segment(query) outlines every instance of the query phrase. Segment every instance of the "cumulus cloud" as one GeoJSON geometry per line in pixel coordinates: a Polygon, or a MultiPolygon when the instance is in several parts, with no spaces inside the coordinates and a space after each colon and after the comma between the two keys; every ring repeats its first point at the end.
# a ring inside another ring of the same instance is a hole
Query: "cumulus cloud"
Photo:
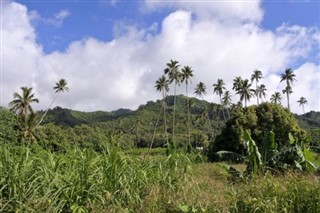
{"type": "MultiPolygon", "coordinates": [[[[166,64],[171,59],[178,60],[182,66],[189,65],[194,69],[194,77],[190,86],[190,92],[200,80],[207,85],[208,95],[204,98],[210,101],[218,102],[218,97],[214,96],[212,85],[219,77],[225,80],[227,89],[231,90],[233,78],[238,75],[249,79],[254,69],[260,69],[264,75],[262,82],[267,86],[268,100],[274,91],[283,91],[279,75],[288,67],[302,60],[307,61],[293,70],[299,80],[294,83],[291,105],[295,113],[300,111],[297,101],[302,95],[309,100],[305,110],[320,110],[319,102],[313,97],[319,97],[319,80],[313,76],[320,76],[319,63],[308,62],[308,58],[312,52],[319,50],[319,31],[315,28],[311,29],[299,26],[282,25],[274,32],[262,28],[258,25],[264,15],[259,2],[253,2],[245,4],[223,4],[213,3],[200,6],[191,2],[187,4],[177,3],[160,3],[155,5],[147,1],[145,6],[151,11],[153,7],[165,7],[169,4],[175,9],[167,15],[161,23],[155,23],[147,29],[139,29],[134,26],[121,23],[116,26],[117,33],[113,41],[103,41],[92,38],[72,42],[64,52],[43,53],[40,45],[36,43],[34,29],[30,22],[27,8],[20,4],[12,2],[4,5],[3,37],[2,70],[3,76],[1,105],[6,105],[21,85],[34,86],[37,96],[41,101],[37,108],[46,108],[54,96],[52,88],[55,82],[64,77],[69,83],[70,92],[59,97],[56,104],[65,107],[81,110],[113,110],[121,107],[134,109],[149,100],[153,100],[162,96],[154,90],[154,82],[162,75],[166,64]],[[235,11],[232,16],[231,10],[235,11]]],[[[235,94],[233,99],[236,103],[239,99],[235,94]]],[[[178,92],[183,93],[185,88],[181,87],[178,92]]],[[[252,100],[252,104],[257,102],[252,100]]]]}

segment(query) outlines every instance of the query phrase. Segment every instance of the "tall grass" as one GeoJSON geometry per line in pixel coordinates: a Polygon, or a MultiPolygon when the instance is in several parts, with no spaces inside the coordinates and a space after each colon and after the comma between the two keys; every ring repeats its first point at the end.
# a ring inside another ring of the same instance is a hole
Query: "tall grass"
{"type": "Polygon", "coordinates": [[[67,150],[65,154],[56,154],[43,149],[36,145],[28,147],[12,147],[5,145],[0,148],[0,212],[90,212],[109,211],[118,209],[128,209],[133,211],[137,211],[143,208],[143,200],[151,193],[154,186],[160,187],[161,190],[172,191],[176,190],[184,176],[190,162],[184,155],[171,155],[166,159],[159,161],[150,160],[143,162],[126,157],[121,153],[114,140],[110,143],[106,143],[102,148],[102,153],[98,153],[90,149],[82,150],[75,148],[67,150]]]}
{"type": "MultiPolygon", "coordinates": [[[[288,173],[278,176],[269,175],[235,182],[229,178],[229,174],[221,167],[216,164],[208,163],[193,164],[190,159],[197,161],[195,157],[179,154],[159,157],[158,152],[155,158],[150,157],[144,160],[136,156],[132,157],[127,153],[122,153],[116,141],[112,140],[102,145],[100,153],[90,149],[69,148],[65,153],[53,153],[35,144],[28,146],[15,146],[1,145],[0,150],[0,212],[204,212],[275,212],[310,213],[317,212],[320,207],[320,183],[319,177],[313,175],[300,173],[288,173]],[[189,172],[191,168],[193,172],[189,172]]],[[[241,171],[245,170],[245,165],[232,165],[241,171]]]]}

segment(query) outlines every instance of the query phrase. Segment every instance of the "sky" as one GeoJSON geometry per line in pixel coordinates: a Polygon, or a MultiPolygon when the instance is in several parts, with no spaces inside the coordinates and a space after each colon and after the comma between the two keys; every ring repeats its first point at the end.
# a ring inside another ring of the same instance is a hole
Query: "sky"
{"type": "MultiPolygon", "coordinates": [[[[280,82],[280,75],[288,68],[292,68],[297,80],[293,84],[293,92],[290,96],[290,110],[301,115],[302,109],[297,101],[303,96],[307,99],[306,111],[320,111],[320,1],[275,1],[232,0],[220,1],[214,0],[156,1],[146,0],[134,1],[108,0],[23,0],[17,1],[1,0],[0,6],[1,24],[0,41],[1,45],[0,58],[0,105],[6,107],[13,97],[13,92],[20,92],[20,87],[25,86],[32,87],[36,97],[40,100],[40,104],[34,104],[33,108],[38,110],[47,108],[56,95],[53,88],[58,80],[62,78],[66,79],[70,88],[69,92],[60,94],[54,105],[82,111],[113,110],[120,108],[136,109],[147,101],[161,99],[161,94],[154,89],[155,81],[162,75],[167,63],[172,59],[179,61],[180,67],[192,66],[194,76],[189,87],[189,95],[194,96],[193,91],[198,82],[204,82],[207,87],[207,94],[204,99],[211,102],[219,103],[219,97],[213,94],[213,85],[220,77],[226,84],[226,89],[232,93],[232,100],[235,104],[240,99],[232,89],[233,80],[237,75],[248,80],[255,69],[262,70],[263,78],[258,83],[266,85],[267,95],[263,100],[268,101],[274,92],[281,92],[286,87],[285,82],[280,82]]],[[[185,88],[183,84],[177,89],[177,94],[185,94],[185,88]]],[[[282,104],[286,107],[286,96],[282,93],[282,104]]],[[[256,104],[256,99],[252,98],[249,104],[256,104]]],[[[173,86],[168,93],[173,95],[173,86]]]]}

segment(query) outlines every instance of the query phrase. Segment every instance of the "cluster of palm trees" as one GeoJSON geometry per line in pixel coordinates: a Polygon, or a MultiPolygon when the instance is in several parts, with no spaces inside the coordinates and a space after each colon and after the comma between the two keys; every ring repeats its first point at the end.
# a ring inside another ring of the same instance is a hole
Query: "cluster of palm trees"
{"type": "Polygon", "coordinates": [[[14,112],[18,114],[21,117],[23,125],[21,127],[20,126],[22,139],[26,139],[30,137],[33,140],[37,139],[37,137],[35,133],[35,131],[39,126],[43,120],[48,111],[58,96],[60,92],[65,92],[69,90],[67,81],[64,79],[60,79],[53,88],[55,90],[56,94],[55,98],[53,100],[45,112],[42,116],[39,122],[35,125],[35,114],[33,109],[31,105],[33,103],[39,103],[39,99],[35,98],[35,94],[33,93],[32,92],[33,88],[31,87],[21,87],[22,92],[21,96],[19,93],[15,92],[13,95],[13,99],[9,104],[9,109],[14,112]]]}
{"type": "MultiPolygon", "coordinates": [[[[172,136],[173,145],[175,146],[175,116],[176,94],[176,88],[185,82],[187,101],[187,116],[188,136],[189,146],[190,144],[190,109],[193,103],[188,96],[188,87],[194,72],[190,66],[185,66],[181,69],[178,61],[174,60],[170,60],[170,62],[166,64],[166,68],[164,69],[164,73],[156,82],[155,87],[157,91],[162,92],[162,107],[165,133],[168,144],[168,138],[166,116],[166,96],[170,89],[170,84],[173,84],[174,92],[172,136]]],[[[233,79],[233,89],[240,98],[240,100],[237,105],[242,106],[244,101],[244,106],[246,107],[251,98],[256,97],[258,105],[263,102],[266,95],[267,87],[263,84],[259,84],[259,82],[263,77],[261,70],[255,69],[250,79],[242,79],[240,75],[233,79]],[[252,83],[255,83],[255,89],[252,88],[252,83]]],[[[226,110],[232,105],[231,95],[230,91],[226,90],[223,79],[218,79],[216,83],[213,84],[213,94],[217,94],[219,97],[222,113],[225,120],[230,116],[228,111],[228,116],[225,115],[226,110]]],[[[280,82],[285,81],[286,85],[285,89],[281,92],[287,96],[288,109],[290,110],[289,98],[292,91],[293,82],[296,77],[291,68],[287,68],[281,76],[280,82]]],[[[194,89],[194,94],[203,100],[204,95],[207,93],[207,87],[203,82],[199,82],[194,89]]],[[[280,104],[282,99],[280,92],[275,92],[270,99],[271,103],[280,104]]],[[[304,106],[308,101],[302,96],[299,101],[298,101],[302,107],[304,113],[304,106]]]]}

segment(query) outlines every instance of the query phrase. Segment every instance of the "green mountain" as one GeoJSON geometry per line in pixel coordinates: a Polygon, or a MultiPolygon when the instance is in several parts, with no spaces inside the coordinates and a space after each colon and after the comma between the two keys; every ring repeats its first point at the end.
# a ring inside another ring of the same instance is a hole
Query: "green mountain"
{"type": "Polygon", "coordinates": [[[295,116],[298,121],[301,128],[308,129],[320,128],[320,112],[311,111],[307,113],[302,115],[295,115],[295,116]]]}
{"type": "MultiPolygon", "coordinates": [[[[148,101],[145,105],[140,105],[138,109],[133,111],[128,109],[120,109],[110,112],[101,111],[89,112],[84,112],[57,107],[49,111],[43,122],[44,128],[49,128],[50,134],[61,131],[64,132],[56,139],[57,143],[68,144],[77,144],[84,147],[94,146],[109,137],[117,137],[117,141],[124,147],[148,147],[153,140],[153,147],[162,147],[167,144],[166,135],[164,129],[164,119],[161,99],[154,101],[148,101]],[[59,131],[54,130],[59,127],[59,131]]],[[[190,140],[193,146],[207,146],[221,131],[225,124],[225,120],[220,105],[211,103],[195,98],[188,98],[193,103],[190,112],[190,140]]],[[[187,98],[180,94],[176,99],[175,140],[178,146],[185,146],[189,140],[188,133],[187,110],[186,106],[187,98]]],[[[310,112],[300,116],[295,115],[301,127],[311,132],[313,140],[317,140],[320,127],[320,112],[310,112]]],[[[166,119],[169,142],[172,140],[173,126],[173,110],[174,96],[168,96],[166,99],[166,119]]],[[[228,119],[231,109],[225,109],[224,116],[228,119]]],[[[45,112],[38,112],[40,115],[45,112]]]]}

